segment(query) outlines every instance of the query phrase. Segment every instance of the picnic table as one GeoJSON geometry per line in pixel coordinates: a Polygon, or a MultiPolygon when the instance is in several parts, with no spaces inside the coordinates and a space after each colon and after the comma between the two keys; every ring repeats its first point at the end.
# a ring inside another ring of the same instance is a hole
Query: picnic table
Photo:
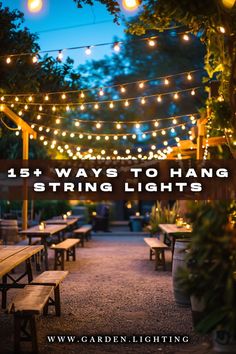
{"type": "Polygon", "coordinates": [[[33,280],[31,263],[30,258],[43,250],[43,245],[31,246],[16,246],[10,245],[8,246],[0,246],[0,278],[2,278],[2,282],[0,285],[0,290],[2,293],[2,308],[6,308],[7,295],[7,291],[12,288],[23,288],[26,284],[18,282],[26,276],[28,277],[28,284],[33,280]],[[18,266],[25,262],[26,266],[24,271],[16,277],[10,272],[18,266]],[[8,282],[10,279],[11,283],[8,282]]]}
{"type": "Polygon", "coordinates": [[[59,218],[53,218],[45,221],[46,224],[49,225],[55,225],[53,224],[61,225],[72,226],[78,222],[76,221],[80,220],[76,217],[77,218],[69,218],[65,219],[59,218]]]}
{"type": "Polygon", "coordinates": [[[167,236],[168,236],[171,242],[171,246],[172,256],[173,259],[174,248],[176,239],[181,236],[185,236],[183,237],[189,236],[189,235],[192,231],[191,227],[189,228],[188,228],[185,226],[181,227],[177,227],[176,224],[159,224],[159,227],[166,237],[167,236]]]}
{"type": "Polygon", "coordinates": [[[43,230],[39,229],[39,226],[30,227],[30,228],[21,231],[20,234],[23,235],[27,236],[29,239],[29,244],[30,246],[32,242],[32,238],[36,238],[34,237],[40,238],[40,242],[42,246],[43,245],[44,249],[45,265],[45,269],[48,270],[48,253],[47,244],[48,240],[47,239],[51,237],[53,235],[58,235],[59,241],[61,240],[61,233],[66,229],[67,225],[65,224],[52,224],[50,225],[46,225],[44,229],[43,230]]]}

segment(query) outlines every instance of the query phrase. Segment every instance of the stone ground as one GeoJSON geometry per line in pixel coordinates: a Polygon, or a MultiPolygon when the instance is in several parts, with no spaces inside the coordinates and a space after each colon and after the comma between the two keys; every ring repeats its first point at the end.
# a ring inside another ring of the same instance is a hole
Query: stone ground
{"type": "MultiPolygon", "coordinates": [[[[127,353],[138,353],[143,354],[160,352],[168,354],[193,353],[202,354],[211,352],[206,343],[193,332],[190,308],[181,308],[176,305],[173,297],[171,271],[169,261],[167,271],[154,271],[154,262],[148,261],[149,252],[148,247],[144,244],[142,236],[103,236],[98,234],[90,241],[85,243],[85,248],[77,248],[77,261],[66,263],[66,268],[70,273],[62,285],[61,290],[62,316],[58,318],[52,315],[38,318],[38,332],[40,353],[82,353],[86,354],[127,353]],[[85,336],[96,335],[124,335],[128,336],[151,335],[184,334],[190,337],[190,344],[139,344],[135,343],[107,344],[82,343],[66,344],[59,343],[49,344],[46,339],[48,334],[85,336]]],[[[13,347],[13,324],[12,315],[7,315],[0,309],[0,353],[12,353],[13,347]]],[[[50,252],[50,270],[53,266],[53,254],[50,252]]],[[[14,293],[21,290],[10,290],[9,295],[9,301],[14,293]]],[[[167,261],[171,259],[167,251],[167,261]]]]}

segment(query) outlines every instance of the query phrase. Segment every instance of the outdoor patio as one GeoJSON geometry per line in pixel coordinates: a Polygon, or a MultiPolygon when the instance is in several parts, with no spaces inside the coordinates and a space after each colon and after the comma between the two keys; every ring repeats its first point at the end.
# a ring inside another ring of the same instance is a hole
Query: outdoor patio
{"type": "MultiPolygon", "coordinates": [[[[150,262],[148,250],[143,240],[143,236],[132,234],[128,236],[108,236],[98,232],[83,248],[77,248],[77,261],[65,263],[70,273],[62,284],[61,289],[62,314],[60,319],[52,315],[45,318],[40,318],[38,325],[39,331],[38,335],[40,348],[42,353],[57,352],[86,353],[136,353],[141,344],[132,344],[132,346],[124,344],[57,344],[48,344],[45,337],[50,334],[99,335],[139,335],[184,334],[190,336],[190,343],[186,345],[154,344],[142,344],[142,353],[155,353],[159,351],[166,353],[208,353],[202,345],[203,339],[198,337],[194,332],[192,326],[191,309],[177,306],[174,300],[170,267],[170,252],[167,253],[167,271],[154,271],[154,262],[150,262]]],[[[0,315],[0,323],[1,329],[0,340],[5,353],[12,352],[12,328],[13,324],[11,315],[0,315]]],[[[49,266],[53,268],[53,252],[49,253],[49,266]]],[[[15,289],[9,292],[9,299],[13,296],[15,289]]]]}

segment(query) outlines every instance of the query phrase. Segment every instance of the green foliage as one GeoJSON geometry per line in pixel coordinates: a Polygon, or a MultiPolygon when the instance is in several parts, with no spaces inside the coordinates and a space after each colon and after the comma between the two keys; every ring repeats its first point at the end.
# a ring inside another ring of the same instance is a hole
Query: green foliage
{"type": "Polygon", "coordinates": [[[68,201],[60,200],[54,200],[46,201],[36,200],[34,206],[34,210],[35,214],[40,214],[40,219],[42,220],[46,220],[54,216],[62,215],[63,214],[70,210],[70,207],[68,201]]]}
{"type": "Polygon", "coordinates": [[[193,229],[190,247],[187,259],[188,268],[183,269],[179,271],[178,277],[180,285],[191,295],[195,296],[203,301],[205,305],[203,318],[198,324],[196,329],[202,333],[207,333],[212,330],[221,325],[232,333],[236,334],[236,308],[235,306],[236,292],[236,231],[231,222],[236,214],[236,201],[213,201],[208,203],[204,202],[196,203],[193,207],[189,216],[193,229]]]}
{"type": "Polygon", "coordinates": [[[156,234],[159,230],[159,224],[171,223],[171,224],[175,223],[177,215],[178,215],[178,203],[176,202],[172,208],[170,207],[162,206],[162,202],[156,202],[156,205],[153,206],[151,210],[150,217],[151,234],[156,234]]]}

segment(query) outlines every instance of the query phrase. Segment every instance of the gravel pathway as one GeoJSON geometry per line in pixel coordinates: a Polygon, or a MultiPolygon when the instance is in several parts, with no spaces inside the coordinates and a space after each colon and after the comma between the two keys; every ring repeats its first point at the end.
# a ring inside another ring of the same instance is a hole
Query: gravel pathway
{"type": "MultiPolygon", "coordinates": [[[[58,318],[52,315],[39,318],[38,322],[40,353],[82,353],[86,354],[127,353],[138,353],[142,354],[159,352],[166,353],[208,353],[207,349],[195,350],[200,339],[193,333],[190,309],[178,307],[175,303],[172,288],[172,281],[169,262],[167,265],[169,270],[165,271],[159,270],[154,272],[154,262],[149,261],[149,248],[144,244],[142,236],[117,237],[113,236],[96,236],[82,248],[77,248],[77,261],[65,264],[70,273],[62,285],[61,290],[62,316],[58,318]],[[190,336],[190,344],[147,344],[127,343],[111,344],[79,343],[73,344],[53,343],[47,343],[46,336],[50,334],[86,336],[101,335],[121,335],[132,336],[182,334],[190,336]]],[[[12,333],[13,325],[12,316],[0,312],[0,337],[1,353],[12,353],[12,333]]],[[[50,266],[52,270],[53,258],[50,252],[50,266]]],[[[170,260],[170,253],[167,251],[167,261],[170,260]]],[[[11,290],[9,298],[15,292],[11,290]]]]}

